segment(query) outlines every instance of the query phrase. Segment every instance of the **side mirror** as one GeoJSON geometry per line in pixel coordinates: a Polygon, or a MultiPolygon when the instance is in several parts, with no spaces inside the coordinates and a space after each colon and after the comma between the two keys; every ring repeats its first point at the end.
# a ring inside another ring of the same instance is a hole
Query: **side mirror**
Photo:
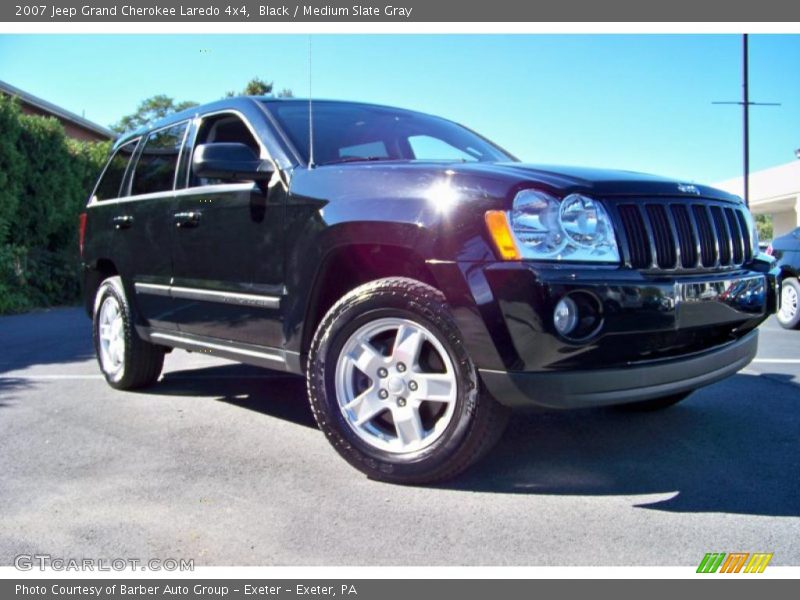
{"type": "Polygon", "coordinates": [[[242,180],[265,181],[269,180],[273,173],[273,167],[269,161],[260,159],[250,147],[241,143],[212,143],[198,145],[194,151],[192,164],[193,172],[197,177],[231,180],[242,180]]]}

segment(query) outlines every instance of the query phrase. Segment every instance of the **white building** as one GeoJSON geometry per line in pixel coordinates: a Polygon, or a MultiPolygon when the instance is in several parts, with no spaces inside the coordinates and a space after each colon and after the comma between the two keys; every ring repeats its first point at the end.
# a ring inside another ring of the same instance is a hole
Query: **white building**
{"type": "MultiPolygon", "coordinates": [[[[800,159],[789,163],[751,173],[750,178],[750,209],[755,214],[766,214],[772,216],[774,237],[778,237],[800,226],[800,159]]],[[[715,183],[714,186],[743,197],[743,177],[715,183]]]]}

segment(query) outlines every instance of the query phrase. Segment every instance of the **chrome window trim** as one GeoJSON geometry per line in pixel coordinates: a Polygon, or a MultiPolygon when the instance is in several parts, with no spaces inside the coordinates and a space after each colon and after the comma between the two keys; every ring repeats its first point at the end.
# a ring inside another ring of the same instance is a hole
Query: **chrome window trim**
{"type": "Polygon", "coordinates": [[[97,189],[100,183],[103,179],[109,167],[111,162],[123,148],[134,143],[134,147],[129,158],[124,171],[120,187],[125,183],[127,175],[139,144],[142,139],[142,135],[131,139],[110,152],[106,163],[91,192],[87,207],[94,204],[114,202],[120,198],[112,198],[104,200],[97,200],[96,195],[97,189]]]}
{"type": "Polygon", "coordinates": [[[175,172],[173,175],[173,188],[170,190],[163,190],[146,194],[130,195],[126,197],[134,198],[138,196],[163,196],[175,192],[176,179],[181,155],[186,138],[192,119],[188,118],[183,120],[151,130],[141,136],[142,141],[141,148],[137,151],[136,162],[130,174],[129,182],[129,190],[132,190],[137,168],[142,155],[150,138],[160,132],[183,125],[184,125],[184,131],[182,136],[178,155],[175,165],[175,172]]]}
{"type": "MultiPolygon", "coordinates": [[[[206,186],[202,186],[191,188],[183,188],[168,193],[170,198],[176,197],[196,195],[202,193],[220,193],[236,191],[250,191],[257,185],[252,182],[245,182],[241,183],[217,184],[206,186]]],[[[141,195],[124,197],[112,200],[101,201],[87,205],[87,208],[91,208],[96,205],[107,205],[125,203],[146,200],[156,199],[165,197],[165,193],[160,192],[141,195]]]]}
{"type": "MultiPolygon", "coordinates": [[[[245,114],[236,109],[224,108],[209,113],[197,114],[194,119],[195,132],[199,131],[203,121],[208,118],[227,114],[235,116],[241,119],[255,140],[259,147],[259,159],[269,161],[273,168],[275,174],[281,173],[281,170],[275,159],[271,156],[269,151],[249,119],[245,114]]],[[[212,186],[190,186],[192,169],[191,158],[186,173],[185,189],[205,189],[212,186]]],[[[278,177],[284,187],[285,191],[288,191],[288,185],[284,182],[282,177],[278,177]]],[[[192,151],[198,143],[197,135],[195,133],[192,151]]]]}
{"type": "MultiPolygon", "coordinates": [[[[112,199],[97,201],[94,195],[95,190],[94,188],[89,202],[86,206],[87,209],[97,205],[108,205],[142,199],[144,200],[163,197],[174,194],[177,182],[176,180],[181,157],[192,119],[185,119],[144,133],[140,136],[131,141],[137,140],[137,146],[126,169],[123,181],[127,180],[129,190],[132,186],[132,182],[141,153],[139,146],[143,142],[145,146],[147,141],[152,134],[183,124],[186,125],[176,165],[175,173],[173,177],[173,188],[165,191],[134,195],[127,195],[112,199]],[[132,164],[135,156],[136,164],[132,164]]],[[[127,142],[119,147],[121,148],[131,142],[127,142]]]]}
{"type": "MultiPolygon", "coordinates": [[[[270,155],[266,147],[250,121],[243,113],[235,109],[220,109],[213,112],[198,114],[194,119],[197,123],[198,132],[203,121],[210,117],[227,114],[231,114],[238,117],[243,121],[260,148],[259,158],[268,160],[274,164],[274,161],[270,155]]],[[[197,143],[196,137],[194,142],[197,143]]]]}
{"type": "MultiPolygon", "coordinates": [[[[242,191],[256,187],[254,182],[223,184],[189,187],[189,178],[191,174],[191,160],[187,170],[185,186],[176,190],[179,184],[177,180],[181,157],[186,149],[187,137],[192,125],[198,130],[203,120],[210,117],[227,114],[234,115],[242,120],[259,146],[259,159],[268,160],[273,166],[275,173],[280,173],[280,169],[261,139],[251,122],[244,113],[236,109],[226,108],[207,113],[197,113],[192,117],[146,132],[137,138],[137,145],[143,141],[146,145],[147,139],[153,134],[181,124],[187,124],[178,158],[172,190],[145,194],[120,196],[119,198],[100,201],[95,200],[93,194],[85,208],[91,208],[97,205],[107,205],[124,203],[141,200],[148,200],[170,196],[192,195],[204,191],[215,193],[234,191],[242,191]]],[[[130,184],[135,174],[135,164],[130,176],[130,184]]],[[[126,170],[126,177],[131,166],[133,155],[126,170]]],[[[282,178],[278,177],[284,187],[289,190],[282,178]]],[[[138,165],[138,156],[135,149],[136,161],[138,165]]]]}
{"type": "Polygon", "coordinates": [[[193,119],[187,120],[180,146],[179,153],[176,161],[175,170],[173,177],[173,185],[172,192],[176,191],[178,184],[178,174],[180,171],[181,161],[185,151],[185,147],[187,139],[192,123],[193,119]]]}

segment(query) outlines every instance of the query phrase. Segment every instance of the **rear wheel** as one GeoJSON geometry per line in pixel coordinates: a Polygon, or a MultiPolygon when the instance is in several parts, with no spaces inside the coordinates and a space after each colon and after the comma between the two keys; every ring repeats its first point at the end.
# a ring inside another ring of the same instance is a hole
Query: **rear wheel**
{"type": "Polygon", "coordinates": [[[787,329],[797,329],[800,325],[800,310],[798,310],[798,301],[800,298],[800,282],[795,278],[784,278],[781,284],[781,306],[776,317],[781,326],[787,329]]]}
{"type": "Polygon", "coordinates": [[[165,349],[140,339],[134,328],[130,306],[125,295],[121,280],[117,275],[104,280],[100,285],[95,298],[93,321],[93,338],[99,365],[107,381],[113,388],[126,390],[144,387],[157,381],[163,367],[165,349]]]}
{"type": "Polygon", "coordinates": [[[427,285],[407,278],[390,278],[371,282],[352,291],[336,304],[322,320],[311,346],[307,379],[311,406],[318,424],[336,450],[351,464],[372,478],[399,483],[416,484],[437,482],[457,475],[485,454],[499,438],[507,421],[508,410],[480,389],[476,370],[464,347],[460,333],[441,293],[427,285]]]}

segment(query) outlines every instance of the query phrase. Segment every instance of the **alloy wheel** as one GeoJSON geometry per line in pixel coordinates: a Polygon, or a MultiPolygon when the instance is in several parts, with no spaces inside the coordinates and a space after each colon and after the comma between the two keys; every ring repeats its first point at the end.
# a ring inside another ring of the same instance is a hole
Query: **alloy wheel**
{"type": "Polygon", "coordinates": [[[441,437],[453,417],[457,394],[457,382],[453,362],[443,345],[431,331],[415,321],[395,317],[377,319],[358,328],[346,341],[339,355],[335,373],[335,384],[339,408],[346,422],[359,438],[374,448],[396,454],[405,454],[418,451],[432,444],[441,437]]]}
{"type": "Polygon", "coordinates": [[[125,353],[125,340],[124,323],[121,309],[117,299],[112,296],[107,296],[101,304],[99,318],[99,347],[101,363],[105,372],[110,375],[115,375],[123,368],[125,353]]]}
{"type": "Polygon", "coordinates": [[[798,305],[798,295],[796,289],[789,285],[783,285],[781,293],[781,307],[779,312],[782,321],[787,322],[791,321],[797,313],[798,305]]]}

